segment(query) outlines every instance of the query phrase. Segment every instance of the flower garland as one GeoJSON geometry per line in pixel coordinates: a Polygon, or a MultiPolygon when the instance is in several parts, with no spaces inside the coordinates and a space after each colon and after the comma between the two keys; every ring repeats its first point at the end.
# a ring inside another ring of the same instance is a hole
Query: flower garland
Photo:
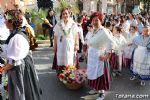
{"type": "MultiPolygon", "coordinates": [[[[63,39],[63,36],[67,36],[71,33],[71,29],[74,25],[74,23],[72,23],[71,27],[66,31],[63,26],[61,22],[60,25],[60,27],[63,32],[63,35],[61,35],[60,40],[61,43],[63,39]]],[[[70,52],[70,48],[68,43],[67,42],[67,47],[70,52]]]]}
{"type": "Polygon", "coordinates": [[[68,31],[65,30],[62,24],[63,23],[60,23],[60,27],[66,37],[67,36],[70,34],[72,26],[74,25],[74,22],[72,25],[68,30],[68,31]]]}

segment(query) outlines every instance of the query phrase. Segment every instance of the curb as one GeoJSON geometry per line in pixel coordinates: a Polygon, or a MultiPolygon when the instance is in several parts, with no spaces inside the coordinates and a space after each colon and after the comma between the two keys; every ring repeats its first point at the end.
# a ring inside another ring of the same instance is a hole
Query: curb
{"type": "Polygon", "coordinates": [[[50,40],[37,40],[35,41],[39,44],[50,44],[50,40]]]}

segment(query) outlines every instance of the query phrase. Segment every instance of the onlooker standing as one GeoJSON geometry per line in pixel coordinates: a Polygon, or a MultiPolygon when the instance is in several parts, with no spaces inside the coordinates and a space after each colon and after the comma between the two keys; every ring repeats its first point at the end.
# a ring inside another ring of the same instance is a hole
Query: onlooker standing
{"type": "Polygon", "coordinates": [[[48,13],[46,17],[49,22],[48,26],[49,25],[48,31],[49,29],[49,33],[50,43],[51,44],[50,47],[53,47],[53,36],[54,34],[53,29],[57,22],[56,19],[56,17],[55,17],[53,9],[49,9],[48,12],[48,13]]]}
{"type": "Polygon", "coordinates": [[[53,9],[50,8],[47,13],[46,20],[45,18],[43,25],[42,23],[43,33],[45,37],[46,35],[46,31],[48,28],[48,32],[50,41],[50,47],[53,47],[53,41],[54,35],[53,37],[54,33],[53,29],[57,22],[56,19],[56,17],[55,17],[53,9]]]}
{"type": "Polygon", "coordinates": [[[78,53],[81,53],[82,51],[82,47],[84,43],[83,31],[82,26],[83,19],[82,16],[79,16],[77,19],[77,25],[79,29],[79,48],[78,53]]]}

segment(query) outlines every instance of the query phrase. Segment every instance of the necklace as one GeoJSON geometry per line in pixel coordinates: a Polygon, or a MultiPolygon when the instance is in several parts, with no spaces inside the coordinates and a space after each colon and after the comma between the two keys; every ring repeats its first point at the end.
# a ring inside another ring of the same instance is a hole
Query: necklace
{"type": "Polygon", "coordinates": [[[68,36],[70,34],[72,26],[74,25],[74,22],[68,30],[65,30],[61,22],[60,26],[65,36],[68,36]]]}
{"type": "Polygon", "coordinates": [[[63,32],[63,35],[60,36],[60,42],[62,42],[63,36],[64,34],[64,36],[68,36],[71,32],[71,28],[73,27],[74,23],[72,24],[70,28],[66,31],[63,27],[62,23],[60,23],[60,27],[63,32]]]}
{"type": "Polygon", "coordinates": [[[101,28],[96,29],[98,30],[93,31],[92,37],[99,32],[100,29],[101,31],[101,28]]]}

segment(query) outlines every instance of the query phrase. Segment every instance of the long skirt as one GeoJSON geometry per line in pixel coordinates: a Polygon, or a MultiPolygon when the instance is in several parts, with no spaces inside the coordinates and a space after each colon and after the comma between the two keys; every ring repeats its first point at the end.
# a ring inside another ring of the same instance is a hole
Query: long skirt
{"type": "Polygon", "coordinates": [[[110,72],[109,63],[107,62],[103,63],[105,64],[104,69],[104,74],[96,79],[94,80],[88,80],[88,85],[91,86],[89,87],[98,91],[99,90],[109,90],[110,88],[110,80],[111,82],[110,76],[110,72]]]}
{"type": "Polygon", "coordinates": [[[130,68],[131,64],[131,59],[127,58],[124,58],[123,61],[124,67],[129,68],[130,68]]]}
{"type": "Polygon", "coordinates": [[[119,69],[119,58],[117,54],[113,53],[112,53],[109,61],[111,70],[114,71],[118,71],[119,69]]]}
{"type": "Polygon", "coordinates": [[[9,100],[41,100],[41,93],[40,93],[41,91],[39,85],[39,81],[36,73],[34,67],[32,58],[29,56],[27,56],[24,60],[24,64],[18,65],[19,66],[15,66],[10,70],[8,72],[8,86],[9,100]]]}
{"type": "MultiPolygon", "coordinates": [[[[52,69],[58,71],[59,70],[60,71],[64,69],[63,67],[65,67],[65,65],[58,66],[57,63],[57,53],[54,54],[53,62],[52,69]]],[[[76,53],[75,58],[75,62],[74,60],[75,64],[75,66],[78,70],[80,67],[78,57],[78,53],[76,53]]]]}
{"type": "Polygon", "coordinates": [[[139,46],[139,47],[135,49],[133,56],[132,60],[133,58],[133,60],[131,68],[131,71],[133,75],[138,77],[139,79],[144,80],[150,80],[150,51],[148,51],[146,47],[143,47],[139,46]]]}

